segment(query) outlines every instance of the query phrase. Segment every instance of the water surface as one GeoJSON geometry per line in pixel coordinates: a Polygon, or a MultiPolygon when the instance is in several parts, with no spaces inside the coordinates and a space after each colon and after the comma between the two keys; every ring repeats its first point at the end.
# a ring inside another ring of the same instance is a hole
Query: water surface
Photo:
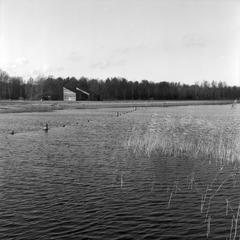
{"type": "MultiPolygon", "coordinates": [[[[214,192],[224,180],[228,179],[212,201],[208,214],[211,218],[211,227],[208,239],[226,239],[230,234],[232,215],[236,216],[239,198],[239,180],[237,167],[233,164],[226,165],[220,172],[218,165],[201,159],[197,160],[186,157],[179,157],[163,156],[156,154],[150,157],[144,155],[136,155],[126,150],[125,143],[131,134],[137,129],[144,132],[154,125],[157,130],[162,118],[167,115],[181,117],[187,113],[199,119],[209,119],[209,124],[227,121],[226,112],[232,114],[229,106],[200,106],[194,107],[159,108],[140,108],[136,111],[130,113],[131,109],[118,109],[117,111],[130,112],[116,117],[116,109],[78,110],[66,110],[47,113],[34,113],[0,114],[0,239],[206,239],[207,229],[206,215],[207,207],[207,198],[201,214],[201,199],[210,183],[214,192]],[[41,130],[47,121],[50,128],[47,133],[41,130]],[[230,201],[226,215],[226,200],[230,201]],[[15,132],[14,136],[9,133],[13,128],[15,132]],[[235,173],[234,177],[229,177],[230,173],[235,173]]],[[[234,117],[239,116],[240,111],[235,108],[234,117]]]]}

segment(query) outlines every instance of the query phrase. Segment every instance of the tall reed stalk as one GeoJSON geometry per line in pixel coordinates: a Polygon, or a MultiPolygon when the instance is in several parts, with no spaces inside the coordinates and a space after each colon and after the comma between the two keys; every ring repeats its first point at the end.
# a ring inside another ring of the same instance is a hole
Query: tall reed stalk
{"type": "Polygon", "coordinates": [[[134,127],[132,134],[127,141],[125,145],[127,149],[132,151],[136,154],[145,154],[149,157],[155,153],[171,156],[189,156],[193,158],[202,158],[216,160],[220,163],[231,162],[240,160],[240,127],[239,120],[234,117],[228,119],[223,123],[216,123],[212,120],[205,118],[199,118],[191,116],[177,118],[177,116],[166,115],[161,117],[155,114],[152,117],[150,124],[145,132],[139,131],[134,127]]]}

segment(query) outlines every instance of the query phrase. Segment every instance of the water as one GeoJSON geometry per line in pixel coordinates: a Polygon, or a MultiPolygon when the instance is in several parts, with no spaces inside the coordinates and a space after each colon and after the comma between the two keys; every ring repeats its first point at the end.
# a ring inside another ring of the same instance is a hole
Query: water
{"type": "MultiPolygon", "coordinates": [[[[208,216],[211,216],[211,227],[208,239],[226,239],[230,234],[232,215],[236,217],[239,198],[239,184],[238,170],[234,164],[226,166],[220,173],[219,166],[206,161],[187,158],[165,157],[156,154],[150,157],[143,155],[137,156],[126,150],[124,144],[136,126],[142,131],[146,131],[149,127],[154,114],[161,116],[162,112],[175,116],[183,116],[186,112],[200,119],[208,117],[211,124],[216,117],[218,122],[226,121],[226,111],[229,111],[229,106],[202,106],[197,107],[159,108],[145,108],[116,117],[116,110],[112,109],[84,110],[66,110],[47,113],[0,114],[0,239],[180,239],[206,239],[207,229],[206,215],[207,207],[207,198],[201,214],[201,200],[206,190],[206,186],[212,183],[212,192],[216,190],[225,179],[226,182],[214,198],[211,204],[208,216]],[[47,121],[50,129],[46,134],[42,129],[47,121]],[[226,200],[230,201],[226,217],[226,200]],[[8,134],[13,128],[16,134],[8,134]],[[235,173],[234,177],[229,177],[229,173],[235,173]]],[[[235,109],[235,115],[238,116],[239,110],[235,109]]],[[[117,109],[124,112],[131,109],[117,109]]],[[[237,230],[236,236],[240,237],[237,230]]]]}

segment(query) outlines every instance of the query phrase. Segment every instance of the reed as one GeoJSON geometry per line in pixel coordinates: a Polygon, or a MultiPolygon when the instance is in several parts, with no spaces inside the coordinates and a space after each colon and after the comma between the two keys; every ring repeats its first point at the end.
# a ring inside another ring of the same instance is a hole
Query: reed
{"type": "Polygon", "coordinates": [[[207,219],[210,210],[210,206],[213,199],[223,186],[229,179],[232,175],[230,175],[225,179],[224,179],[220,185],[218,187],[215,192],[210,195],[208,202],[206,213],[206,217],[207,219]]]}
{"type": "Polygon", "coordinates": [[[191,116],[177,118],[177,116],[166,115],[161,117],[153,115],[150,123],[145,132],[139,131],[134,128],[133,127],[132,134],[126,142],[125,147],[135,153],[133,154],[145,154],[149,157],[155,153],[163,155],[179,157],[177,156],[188,156],[195,159],[203,158],[204,159],[215,160],[222,164],[229,162],[240,161],[240,134],[239,121],[234,117],[230,117],[223,123],[216,123],[207,119],[202,119],[191,116]]]}
{"type": "Polygon", "coordinates": [[[206,199],[208,192],[209,188],[208,190],[208,185],[207,187],[204,195],[202,195],[201,203],[200,208],[201,213],[203,213],[204,207],[204,205],[206,201],[206,199]]]}
{"type": "Polygon", "coordinates": [[[211,216],[209,216],[207,222],[207,235],[206,233],[207,239],[209,237],[211,226],[211,216]]]}
{"type": "MultiPolygon", "coordinates": [[[[156,155],[165,156],[182,157],[194,160],[203,160],[207,163],[213,163],[217,170],[215,175],[213,175],[211,181],[203,188],[197,182],[197,176],[193,173],[188,177],[186,186],[188,191],[196,191],[200,196],[200,211],[207,225],[206,237],[209,238],[211,230],[211,225],[213,221],[215,212],[210,210],[213,206],[215,198],[222,197],[220,193],[228,182],[234,188],[237,183],[237,177],[240,173],[239,169],[240,155],[240,128],[238,112],[233,108],[228,111],[222,120],[218,120],[208,115],[201,116],[201,114],[195,115],[191,113],[185,116],[177,113],[173,114],[169,111],[165,111],[160,114],[155,113],[151,115],[151,120],[147,126],[135,125],[132,129],[132,133],[125,143],[126,149],[138,156],[146,155],[149,159],[156,155]],[[227,169],[225,170],[225,166],[230,166],[232,170],[227,169]]],[[[232,217],[231,227],[229,235],[230,240],[237,238],[240,209],[239,203],[236,214],[233,210],[230,199],[223,199],[226,203],[223,209],[225,218],[232,217]]],[[[168,189],[169,196],[166,200],[167,209],[170,209],[172,202],[178,191],[185,192],[184,188],[181,190],[176,182],[172,189],[168,189]]]]}
{"type": "Polygon", "coordinates": [[[235,221],[235,217],[233,214],[232,218],[230,231],[229,238],[229,240],[233,239],[232,238],[232,236],[233,226],[235,221]]]}
{"type": "Polygon", "coordinates": [[[123,186],[123,175],[121,173],[121,189],[123,186]]]}
{"type": "Polygon", "coordinates": [[[167,207],[169,210],[170,206],[172,197],[174,192],[172,191],[169,198],[167,207]]]}
{"type": "Polygon", "coordinates": [[[229,202],[228,198],[227,200],[226,198],[226,211],[225,215],[228,216],[229,202]]]}
{"type": "Polygon", "coordinates": [[[238,208],[237,212],[237,216],[235,220],[235,227],[233,239],[234,240],[236,239],[237,231],[238,222],[240,207],[240,202],[238,208]]]}

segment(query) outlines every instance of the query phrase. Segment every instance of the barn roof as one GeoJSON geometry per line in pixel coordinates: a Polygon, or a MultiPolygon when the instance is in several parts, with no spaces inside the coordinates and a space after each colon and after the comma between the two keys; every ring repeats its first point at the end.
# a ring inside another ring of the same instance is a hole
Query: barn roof
{"type": "Polygon", "coordinates": [[[83,93],[84,94],[89,95],[87,96],[91,95],[87,92],[77,87],[76,86],[76,90],[77,90],[83,93]]]}
{"type": "Polygon", "coordinates": [[[65,87],[62,88],[65,90],[66,92],[66,90],[70,92],[75,93],[75,92],[65,87]]]}

